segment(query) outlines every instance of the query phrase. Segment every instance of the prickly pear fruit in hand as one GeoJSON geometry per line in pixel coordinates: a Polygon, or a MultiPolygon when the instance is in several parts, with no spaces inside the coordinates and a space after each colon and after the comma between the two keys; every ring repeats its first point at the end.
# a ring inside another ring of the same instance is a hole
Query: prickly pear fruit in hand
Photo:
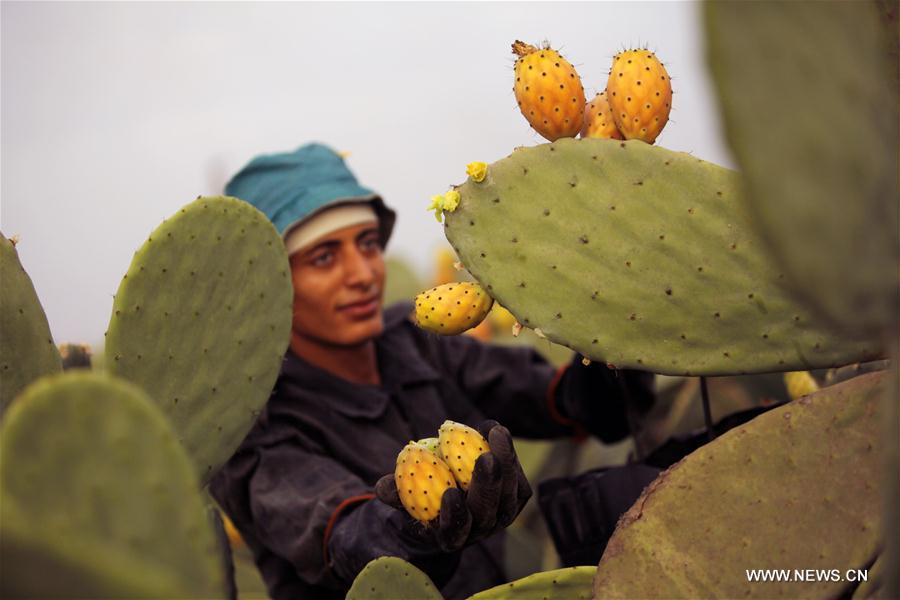
{"type": "Polygon", "coordinates": [[[513,89],[521,112],[536,131],[551,142],[563,137],[574,137],[581,131],[584,116],[585,98],[580,78],[573,66],[556,51],[548,47],[540,49],[517,40],[512,46],[513,53],[519,57],[515,64],[515,84],[513,89]]]}
{"type": "Polygon", "coordinates": [[[617,127],[626,139],[639,139],[648,143],[654,142],[667,122],[671,108],[672,96],[671,83],[666,69],[653,52],[645,49],[623,51],[615,56],[606,87],[608,101],[617,127]]]}
{"type": "Polygon", "coordinates": [[[410,441],[399,454],[396,461],[395,478],[398,495],[403,506],[412,517],[423,523],[427,523],[439,516],[442,496],[447,489],[457,487],[448,465],[438,456],[424,445],[410,441]]]}
{"type": "Polygon", "coordinates": [[[479,324],[489,312],[493,304],[493,299],[479,284],[472,282],[461,282],[441,285],[421,293],[416,298],[416,322],[419,327],[432,332],[444,335],[456,335],[479,324]]]}
{"type": "Polygon", "coordinates": [[[448,420],[442,424],[439,430],[439,454],[450,469],[460,488],[467,491],[471,482],[476,460],[483,454],[490,451],[489,444],[479,432],[474,429],[463,424],[448,420]]]}
{"type": "Polygon", "coordinates": [[[438,451],[439,443],[439,439],[436,437],[430,437],[418,440],[416,443],[439,456],[438,451]]]}
{"type": "Polygon", "coordinates": [[[585,107],[584,114],[584,123],[580,134],[582,138],[619,139],[624,139],[617,127],[608,101],[606,91],[598,93],[585,107]]]}

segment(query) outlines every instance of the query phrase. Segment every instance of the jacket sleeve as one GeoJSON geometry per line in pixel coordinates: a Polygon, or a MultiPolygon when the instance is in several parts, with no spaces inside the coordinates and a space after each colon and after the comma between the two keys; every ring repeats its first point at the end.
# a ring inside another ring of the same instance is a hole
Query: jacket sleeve
{"type": "Polygon", "coordinates": [[[555,406],[555,386],[562,371],[554,367],[532,348],[485,344],[467,336],[449,336],[437,338],[429,335],[429,341],[434,360],[441,369],[460,386],[462,390],[486,417],[494,419],[507,427],[514,436],[530,438],[545,438],[572,435],[575,431],[571,422],[560,416],[555,406]]]}
{"type": "Polygon", "coordinates": [[[336,589],[347,590],[356,575],[370,560],[383,555],[399,556],[418,566],[439,581],[445,571],[451,573],[460,557],[441,554],[437,548],[405,530],[405,515],[375,499],[371,487],[330,457],[312,452],[292,443],[282,443],[273,447],[261,448],[258,464],[250,482],[250,505],[256,535],[262,544],[292,564],[300,577],[310,583],[336,589]]]}

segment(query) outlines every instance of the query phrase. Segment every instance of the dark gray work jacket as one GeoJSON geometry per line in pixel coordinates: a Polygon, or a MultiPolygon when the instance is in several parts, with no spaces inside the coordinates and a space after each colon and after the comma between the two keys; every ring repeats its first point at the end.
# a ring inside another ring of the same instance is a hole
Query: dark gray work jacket
{"type": "Polygon", "coordinates": [[[412,305],[403,303],[385,311],[385,331],[376,341],[381,386],[356,385],[315,367],[288,351],[272,397],[240,448],[210,484],[211,493],[230,516],[251,550],[273,599],[343,597],[356,574],[370,560],[382,555],[399,556],[426,570],[447,598],[459,598],[504,582],[502,532],[466,548],[455,556],[441,555],[434,547],[417,547],[399,532],[407,516],[371,497],[378,478],[394,471],[397,453],[408,441],[433,436],[446,418],[473,426],[488,418],[496,419],[516,436],[538,438],[571,435],[572,430],[554,420],[547,405],[547,392],[556,370],[532,349],[485,345],[467,336],[440,337],[422,331],[409,320],[412,305]]]}

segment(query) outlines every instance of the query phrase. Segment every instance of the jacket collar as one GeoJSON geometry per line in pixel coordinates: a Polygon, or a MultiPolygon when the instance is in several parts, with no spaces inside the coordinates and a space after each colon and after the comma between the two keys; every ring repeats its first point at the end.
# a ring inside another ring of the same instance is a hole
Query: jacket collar
{"type": "MultiPolygon", "coordinates": [[[[417,333],[409,318],[412,306],[409,302],[390,307],[385,312],[385,328],[383,334],[376,339],[376,349],[382,382],[380,386],[357,384],[343,379],[313,365],[288,350],[284,359],[280,379],[288,381],[310,396],[322,399],[324,395],[332,408],[348,416],[373,419],[381,415],[384,411],[391,394],[409,386],[438,380],[440,376],[427,357],[423,357],[417,343],[417,333]]],[[[423,348],[427,340],[422,342],[423,348]]]]}

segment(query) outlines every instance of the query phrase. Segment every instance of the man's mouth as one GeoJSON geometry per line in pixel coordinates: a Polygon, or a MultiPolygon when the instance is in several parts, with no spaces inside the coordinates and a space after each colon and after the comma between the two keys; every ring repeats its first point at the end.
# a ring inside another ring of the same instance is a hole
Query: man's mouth
{"type": "Polygon", "coordinates": [[[356,302],[342,305],[338,307],[339,311],[353,318],[366,318],[371,316],[377,312],[380,304],[380,295],[375,295],[356,302]]]}

